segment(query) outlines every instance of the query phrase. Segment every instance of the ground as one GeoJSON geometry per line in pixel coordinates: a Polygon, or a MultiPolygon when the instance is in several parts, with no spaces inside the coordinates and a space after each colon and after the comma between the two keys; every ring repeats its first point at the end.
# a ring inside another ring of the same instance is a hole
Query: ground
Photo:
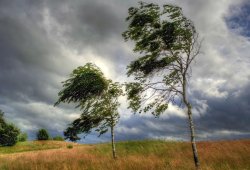
{"type": "MultiPolygon", "coordinates": [[[[194,166],[191,147],[190,143],[186,142],[143,140],[145,141],[135,141],[117,142],[117,148],[118,160],[112,160],[111,144],[109,143],[88,145],[84,144],[77,144],[68,142],[50,141],[32,141],[20,143],[13,147],[0,147],[0,169],[7,170],[17,169],[18,170],[44,170],[48,169],[55,170],[123,170],[172,170],[185,170],[194,169],[194,166]]],[[[201,142],[198,143],[198,151],[201,162],[202,170],[250,170],[250,140],[237,140],[233,141],[201,142]]]]}

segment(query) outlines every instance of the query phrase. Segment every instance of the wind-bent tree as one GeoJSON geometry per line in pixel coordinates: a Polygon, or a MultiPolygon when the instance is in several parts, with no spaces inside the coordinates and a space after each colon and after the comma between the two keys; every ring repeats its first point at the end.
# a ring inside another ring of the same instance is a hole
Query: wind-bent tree
{"type": "Polygon", "coordinates": [[[188,79],[190,75],[191,64],[195,57],[199,54],[200,44],[198,41],[198,35],[192,21],[188,19],[184,16],[180,7],[172,5],[163,5],[162,11],[158,4],[140,2],[138,7],[131,7],[128,11],[129,14],[126,20],[130,22],[127,30],[123,34],[124,40],[133,40],[135,43],[134,51],[140,53],[140,56],[129,64],[127,75],[129,76],[133,75],[136,82],[126,84],[126,89],[129,101],[129,107],[136,112],[146,112],[151,111],[153,115],[160,116],[168,107],[169,103],[177,104],[179,100],[179,106],[183,108],[183,103],[187,110],[191,136],[191,141],[195,165],[198,170],[199,166],[199,162],[195,140],[194,124],[192,118],[192,107],[187,96],[187,91],[188,79]]]}
{"type": "Polygon", "coordinates": [[[82,111],[81,117],[77,119],[72,122],[69,127],[65,130],[64,134],[66,138],[72,141],[76,141],[80,139],[77,135],[81,133],[86,135],[90,133],[93,128],[98,132],[99,132],[99,136],[107,132],[110,127],[111,137],[113,158],[116,159],[115,143],[114,138],[114,128],[119,118],[118,107],[119,105],[118,98],[122,93],[121,87],[118,83],[114,83],[110,80],[106,79],[103,74],[98,67],[90,63],[89,63],[82,67],[79,67],[73,71],[69,79],[64,82],[64,89],[59,92],[59,101],[55,104],[59,104],[61,102],[75,102],[82,111]]]}

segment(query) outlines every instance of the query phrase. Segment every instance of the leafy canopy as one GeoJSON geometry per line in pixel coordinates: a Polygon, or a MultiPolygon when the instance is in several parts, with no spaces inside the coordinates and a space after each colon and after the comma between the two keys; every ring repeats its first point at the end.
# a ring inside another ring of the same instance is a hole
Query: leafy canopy
{"type": "Polygon", "coordinates": [[[21,142],[27,141],[28,137],[27,133],[20,133],[18,136],[18,141],[21,142]]]}
{"type": "Polygon", "coordinates": [[[83,133],[86,135],[90,133],[93,128],[94,128],[98,131],[100,135],[108,131],[108,127],[114,126],[119,118],[119,115],[117,109],[119,105],[118,98],[122,93],[121,87],[118,83],[114,83],[110,80],[105,78],[103,74],[99,68],[95,65],[91,63],[88,63],[82,67],[79,67],[72,72],[69,79],[63,82],[64,89],[59,92],[59,99],[55,105],[59,104],[61,102],[70,102],[77,103],[77,107],[81,109],[82,113],[80,117],[72,122],[69,126],[65,131],[64,134],[66,138],[72,141],[75,141],[80,139],[76,134],[83,133]]]}
{"type": "Polygon", "coordinates": [[[37,140],[49,140],[49,134],[47,130],[45,129],[39,129],[39,131],[37,133],[37,140]]]}
{"type": "Polygon", "coordinates": [[[60,103],[61,102],[69,102],[67,103],[74,102],[79,102],[83,103],[91,98],[101,95],[104,90],[107,89],[107,82],[104,77],[103,74],[98,67],[91,63],[87,63],[85,66],[81,66],[76,69],[70,74],[70,78],[64,82],[63,81],[63,85],[64,89],[63,90],[59,92],[59,100],[54,104],[56,105],[60,103]]]}
{"type": "Polygon", "coordinates": [[[119,117],[118,108],[119,105],[118,98],[121,94],[122,96],[122,91],[121,87],[118,83],[114,83],[110,80],[108,80],[108,87],[103,93],[101,97],[91,99],[87,102],[80,106],[82,110],[82,113],[79,119],[74,120],[66,130],[64,133],[65,137],[70,140],[75,141],[80,139],[77,135],[77,134],[82,133],[86,135],[90,133],[92,129],[95,129],[99,134],[99,136],[107,132],[109,127],[113,126],[114,127],[118,121],[119,117]]]}
{"type": "Polygon", "coordinates": [[[134,51],[139,53],[140,55],[136,60],[132,61],[128,67],[128,76],[134,75],[136,82],[127,84],[126,89],[129,101],[129,107],[135,111],[144,112],[150,111],[156,116],[158,116],[166,110],[170,101],[175,103],[177,95],[183,95],[183,91],[182,87],[186,86],[186,77],[189,71],[190,65],[193,60],[198,53],[199,47],[197,40],[198,35],[192,22],[183,15],[181,8],[173,5],[163,5],[162,9],[157,4],[140,2],[138,7],[131,7],[128,11],[129,15],[126,19],[129,23],[128,29],[123,33],[124,40],[131,40],[135,42],[134,51]],[[142,109],[141,105],[146,105],[142,109]]]}
{"type": "Polygon", "coordinates": [[[13,124],[7,123],[5,120],[3,116],[4,116],[4,111],[3,113],[0,109],[0,145],[5,146],[12,146],[16,144],[18,140],[18,136],[20,133],[20,129],[18,128],[13,124]]]}

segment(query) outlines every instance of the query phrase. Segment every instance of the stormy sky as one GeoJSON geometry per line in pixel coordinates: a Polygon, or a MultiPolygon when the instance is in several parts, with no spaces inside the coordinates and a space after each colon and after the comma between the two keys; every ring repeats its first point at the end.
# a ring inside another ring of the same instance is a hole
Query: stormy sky
{"type": "MultiPolygon", "coordinates": [[[[30,139],[34,139],[36,131],[41,128],[46,128],[52,136],[61,135],[63,131],[71,121],[78,117],[81,112],[72,105],[64,104],[54,107],[53,105],[58,99],[58,93],[62,88],[61,82],[67,79],[72,70],[88,62],[92,62],[99,66],[107,77],[122,83],[129,80],[126,76],[126,66],[138,55],[133,53],[133,42],[125,42],[120,34],[128,28],[125,20],[128,8],[137,5],[137,1],[133,0],[43,0],[0,0],[0,109],[5,112],[6,119],[16,125],[23,131],[28,133],[30,139]]],[[[160,4],[168,3],[177,5],[183,8],[184,14],[193,21],[203,42],[200,54],[192,66],[192,75],[189,86],[189,97],[193,104],[194,118],[198,140],[230,139],[249,138],[250,134],[250,33],[250,2],[246,0],[221,0],[217,1],[211,0],[204,1],[198,0],[157,0],[145,2],[156,2],[160,4]]],[[[117,140],[141,139],[153,138],[158,139],[189,140],[189,135],[187,118],[183,110],[171,105],[167,111],[158,119],[149,114],[133,114],[127,107],[126,101],[123,97],[121,101],[122,105],[119,109],[121,117],[116,129],[117,140]]],[[[88,143],[108,141],[110,134],[97,138],[96,133],[92,133],[80,142],[88,143]]]]}

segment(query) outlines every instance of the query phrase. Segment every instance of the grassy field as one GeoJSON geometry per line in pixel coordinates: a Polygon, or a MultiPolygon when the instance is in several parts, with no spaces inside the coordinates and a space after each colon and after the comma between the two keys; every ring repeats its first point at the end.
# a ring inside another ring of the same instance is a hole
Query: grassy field
{"type": "MultiPolygon", "coordinates": [[[[52,141],[39,141],[18,143],[15,147],[0,147],[0,170],[10,170],[14,169],[19,170],[44,170],[48,169],[53,170],[131,170],[179,170],[177,169],[188,170],[194,169],[191,148],[190,144],[185,142],[174,142],[154,141],[137,141],[121,142],[117,143],[117,149],[118,159],[113,161],[109,144],[83,145],[64,142],[52,141]],[[73,145],[72,149],[67,148],[69,145],[73,145]]],[[[250,140],[239,140],[237,141],[203,142],[198,142],[198,150],[201,161],[201,166],[203,170],[250,170],[250,140]]]]}

